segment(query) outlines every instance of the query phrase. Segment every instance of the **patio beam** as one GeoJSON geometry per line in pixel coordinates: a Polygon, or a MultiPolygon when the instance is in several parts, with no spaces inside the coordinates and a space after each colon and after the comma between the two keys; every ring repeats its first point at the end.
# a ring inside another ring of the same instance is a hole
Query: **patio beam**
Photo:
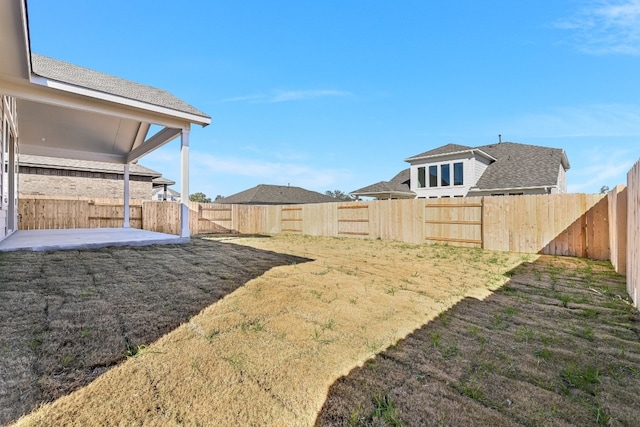
{"type": "Polygon", "coordinates": [[[135,148],[127,155],[127,162],[130,163],[135,161],[144,155],[152,151],[177,137],[181,133],[181,129],[171,128],[164,128],[135,148]]]}

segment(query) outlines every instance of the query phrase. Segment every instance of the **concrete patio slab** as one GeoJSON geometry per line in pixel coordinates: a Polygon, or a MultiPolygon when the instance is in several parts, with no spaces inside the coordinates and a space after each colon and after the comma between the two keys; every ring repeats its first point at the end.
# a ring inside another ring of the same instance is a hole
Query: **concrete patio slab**
{"type": "Polygon", "coordinates": [[[190,238],[185,238],[175,235],[167,234],[132,228],[85,228],[83,229],[60,229],[38,230],[19,230],[0,242],[0,252],[7,251],[42,251],[99,248],[113,246],[143,246],[155,244],[180,244],[189,242],[190,238]]]}

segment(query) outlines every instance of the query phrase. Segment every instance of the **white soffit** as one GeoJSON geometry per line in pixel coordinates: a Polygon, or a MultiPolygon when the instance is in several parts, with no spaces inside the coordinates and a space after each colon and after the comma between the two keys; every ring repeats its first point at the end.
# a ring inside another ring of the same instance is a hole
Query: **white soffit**
{"type": "Polygon", "coordinates": [[[66,153],[85,152],[82,156],[84,160],[104,161],[105,156],[116,162],[124,163],[127,155],[132,149],[140,128],[140,122],[114,116],[101,115],[94,113],[22,100],[18,100],[20,127],[20,151],[28,154],[61,157],[66,157],[66,153]]]}
{"type": "Polygon", "coordinates": [[[26,14],[23,1],[9,0],[0,0],[0,79],[4,76],[8,77],[28,79],[30,74],[29,63],[30,65],[30,50],[28,46],[28,37],[27,30],[23,24],[26,20],[26,14]]]}

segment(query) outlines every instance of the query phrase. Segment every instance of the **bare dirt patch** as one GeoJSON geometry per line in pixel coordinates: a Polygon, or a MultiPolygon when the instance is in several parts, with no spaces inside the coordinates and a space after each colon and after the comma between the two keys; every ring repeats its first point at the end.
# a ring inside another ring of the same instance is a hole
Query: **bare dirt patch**
{"type": "MultiPolygon", "coordinates": [[[[192,244],[76,251],[0,253],[0,425],[10,422],[44,402],[52,401],[88,384],[100,375],[175,328],[206,307],[272,268],[281,265],[298,264],[309,260],[237,245],[194,239],[192,244]]],[[[121,386],[127,388],[128,381],[121,386]]]]}
{"type": "Polygon", "coordinates": [[[630,305],[626,294],[624,278],[614,273],[610,264],[572,258],[543,257],[533,263],[526,263],[514,270],[510,281],[501,289],[483,301],[467,298],[418,330],[339,380],[332,386],[316,424],[320,426],[526,426],[613,425],[640,426],[640,318],[637,310],[630,305]]]}
{"type": "MultiPolygon", "coordinates": [[[[217,243],[220,252],[248,249],[288,254],[290,263],[269,270],[210,305],[189,320],[84,387],[40,408],[19,421],[18,425],[184,425],[306,426],[313,425],[331,386],[336,380],[422,326],[467,296],[486,297],[507,280],[506,273],[523,261],[531,261],[534,257],[443,246],[412,245],[393,242],[289,236],[277,236],[267,239],[235,239],[227,243],[217,243]],[[314,260],[306,263],[292,263],[292,259],[314,260]]],[[[210,253],[193,256],[191,263],[209,264],[210,253]]],[[[256,261],[246,257],[236,263],[247,267],[256,261]]],[[[211,277],[214,284],[222,279],[211,277]]]]}

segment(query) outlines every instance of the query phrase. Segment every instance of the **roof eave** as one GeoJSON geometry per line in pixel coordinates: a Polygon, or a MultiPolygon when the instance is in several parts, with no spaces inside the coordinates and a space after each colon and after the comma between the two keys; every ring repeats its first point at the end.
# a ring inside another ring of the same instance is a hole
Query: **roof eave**
{"type": "Polygon", "coordinates": [[[413,192],[388,191],[363,192],[356,192],[358,191],[354,192],[349,193],[349,194],[357,196],[375,197],[377,195],[383,195],[388,194],[397,195],[409,196],[413,196],[417,195],[413,192]]]}
{"type": "Polygon", "coordinates": [[[568,158],[564,149],[562,149],[562,155],[561,160],[563,168],[564,166],[565,171],[570,169],[570,164],[568,158]]]}
{"type": "Polygon", "coordinates": [[[478,149],[472,148],[474,149],[463,150],[445,153],[436,154],[432,155],[424,156],[419,156],[409,157],[403,161],[410,163],[419,160],[424,160],[450,156],[453,155],[458,155],[467,153],[471,153],[473,155],[477,153],[486,158],[492,161],[496,161],[497,159],[483,151],[478,149]]]}
{"type": "Polygon", "coordinates": [[[530,186],[524,187],[514,187],[492,188],[482,188],[474,187],[470,188],[469,193],[475,192],[498,191],[511,191],[526,190],[549,189],[556,188],[559,186],[556,184],[551,184],[549,185],[530,186]]]}
{"type": "Polygon", "coordinates": [[[137,109],[144,110],[163,115],[205,127],[211,123],[211,117],[204,115],[199,115],[143,102],[120,96],[106,93],[62,82],[32,73],[30,77],[30,82],[36,85],[87,97],[100,100],[123,105],[137,109]]]}

